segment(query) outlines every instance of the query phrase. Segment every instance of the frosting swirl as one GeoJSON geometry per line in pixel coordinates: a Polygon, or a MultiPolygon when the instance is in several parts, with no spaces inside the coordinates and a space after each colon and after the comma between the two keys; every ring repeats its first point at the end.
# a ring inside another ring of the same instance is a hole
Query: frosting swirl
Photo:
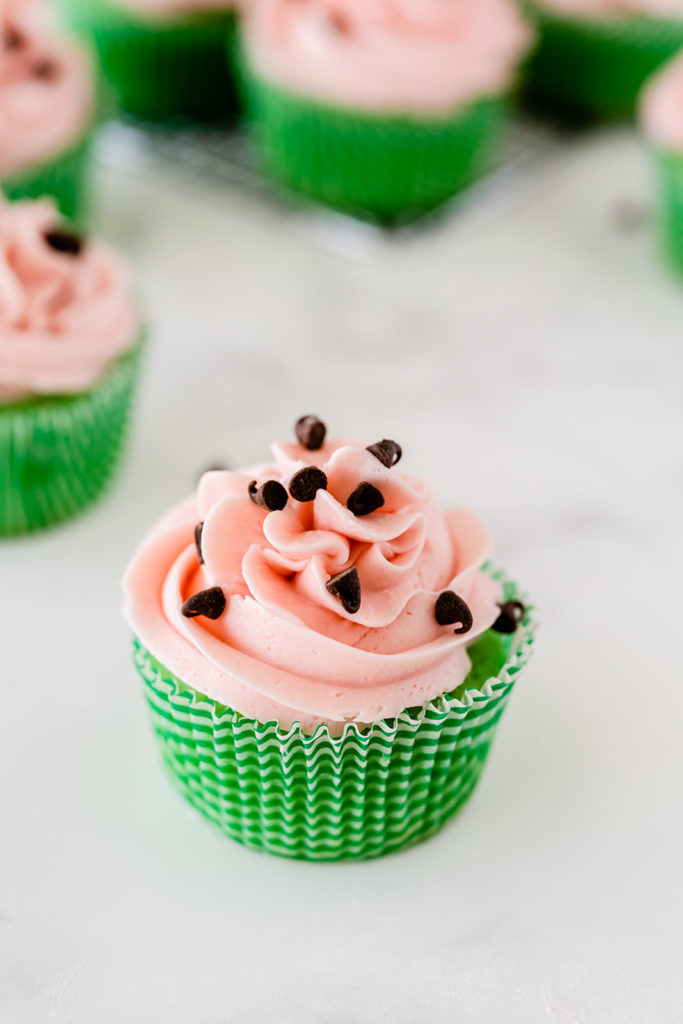
{"type": "Polygon", "coordinates": [[[677,151],[683,151],[683,57],[678,56],[655,75],[646,87],[642,97],[640,109],[640,119],[643,130],[649,139],[657,145],[677,151]]]}
{"type": "Polygon", "coordinates": [[[533,4],[540,7],[550,9],[566,15],[581,17],[609,17],[648,16],[664,18],[679,18],[683,16],[683,0],[532,0],[533,4]]]}
{"type": "Polygon", "coordinates": [[[139,334],[140,318],[131,298],[127,273],[119,257],[105,245],[84,241],[61,231],[56,207],[51,200],[10,204],[0,199],[0,401],[14,401],[33,395],[75,393],[93,386],[117,356],[132,345],[139,334]]]}
{"type": "Polygon", "coordinates": [[[487,532],[474,515],[464,508],[442,513],[427,482],[386,466],[360,442],[344,439],[327,443],[314,453],[297,444],[275,444],[273,461],[236,472],[210,472],[201,479],[197,494],[177,507],[150,532],[133,558],[124,582],[126,613],[131,627],[152,654],[190,686],[234,710],[262,721],[276,721],[284,728],[297,721],[308,731],[323,723],[338,731],[348,722],[368,723],[392,716],[461,685],[470,669],[466,646],[493,624],[499,613],[500,585],[479,570],[491,547],[487,532]],[[250,482],[276,481],[289,490],[296,474],[310,465],[323,469],[328,485],[307,502],[289,498],[285,507],[272,511],[258,506],[249,494],[250,482]],[[468,604],[474,624],[465,634],[436,622],[435,601],[444,590],[452,590],[468,604]],[[184,616],[181,608],[188,599],[218,586],[228,600],[216,618],[184,616]],[[356,570],[361,595],[360,606],[346,606],[329,582],[349,569],[356,570]],[[368,514],[346,507],[360,483],[374,486],[384,502],[368,514]],[[203,523],[199,550],[193,540],[196,524],[203,523]]]}
{"type": "Polygon", "coordinates": [[[500,95],[509,88],[517,65],[531,44],[531,33],[510,0],[262,0],[247,11],[245,31],[246,52],[254,69],[267,80],[309,97],[370,109],[406,112],[441,112],[489,95],[500,95]]]}
{"type": "Polygon", "coordinates": [[[77,141],[91,120],[94,107],[94,93],[90,66],[81,48],[52,34],[43,9],[33,0],[0,0],[0,178],[10,177],[50,158],[77,141]]]}

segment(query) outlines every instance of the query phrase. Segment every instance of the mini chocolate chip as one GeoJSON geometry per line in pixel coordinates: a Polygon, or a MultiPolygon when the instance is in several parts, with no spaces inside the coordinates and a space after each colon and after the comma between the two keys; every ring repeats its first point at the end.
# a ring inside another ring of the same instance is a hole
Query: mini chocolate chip
{"type": "Polygon", "coordinates": [[[473,627],[473,617],[470,609],[464,600],[452,591],[443,591],[436,600],[434,612],[437,623],[442,626],[460,623],[460,627],[453,631],[460,635],[468,633],[473,627]]]}
{"type": "Polygon", "coordinates": [[[57,66],[54,61],[47,58],[37,61],[33,68],[34,77],[44,80],[51,80],[57,75],[57,66]]]}
{"type": "Polygon", "coordinates": [[[327,489],[328,480],[325,473],[319,468],[312,466],[308,466],[297,472],[290,480],[289,493],[293,499],[303,503],[313,501],[318,491],[327,489]]]}
{"type": "Polygon", "coordinates": [[[368,515],[374,512],[383,506],[385,502],[384,497],[379,489],[367,481],[362,481],[349,497],[347,501],[347,507],[355,516],[360,517],[368,515]]]}
{"type": "Polygon", "coordinates": [[[188,618],[205,617],[211,620],[217,620],[224,612],[227,604],[227,600],[223,591],[220,587],[212,587],[190,597],[182,606],[182,615],[188,618]]]}
{"type": "Polygon", "coordinates": [[[257,506],[268,511],[276,511],[284,509],[287,504],[288,498],[287,492],[283,485],[277,481],[273,480],[268,480],[258,488],[257,481],[252,481],[249,485],[248,489],[250,498],[257,506]]]}
{"type": "Polygon", "coordinates": [[[16,28],[12,26],[8,26],[3,33],[3,43],[5,50],[9,51],[21,49],[25,45],[26,40],[23,34],[16,28]]]}
{"type": "Polygon", "coordinates": [[[511,634],[515,632],[523,618],[526,610],[525,606],[522,602],[515,600],[511,600],[499,605],[501,613],[491,628],[495,631],[502,634],[511,634]]]}
{"type": "Polygon", "coordinates": [[[345,570],[331,578],[326,585],[328,592],[338,599],[348,614],[355,614],[360,610],[362,594],[357,568],[353,567],[345,570]]]}
{"type": "Polygon", "coordinates": [[[47,244],[54,250],[63,254],[76,257],[81,254],[84,244],[83,238],[76,233],[63,228],[55,228],[44,233],[44,237],[47,244]]]}
{"type": "Polygon", "coordinates": [[[398,443],[392,440],[385,439],[380,442],[368,446],[367,450],[377,458],[385,467],[390,468],[397,464],[400,460],[402,456],[402,448],[398,443]]]}
{"type": "Polygon", "coordinates": [[[204,560],[201,545],[204,522],[202,521],[196,525],[194,535],[195,543],[198,555],[199,564],[204,564],[204,560]]]}
{"type": "Polygon", "coordinates": [[[326,425],[319,419],[311,414],[300,418],[295,425],[295,430],[296,436],[300,444],[309,451],[316,451],[323,447],[326,435],[326,425]]]}

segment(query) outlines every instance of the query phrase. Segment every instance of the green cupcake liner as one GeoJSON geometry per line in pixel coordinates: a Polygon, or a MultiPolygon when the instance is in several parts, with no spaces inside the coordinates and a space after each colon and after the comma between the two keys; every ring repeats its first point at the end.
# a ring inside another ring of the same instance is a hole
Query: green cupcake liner
{"type": "Polygon", "coordinates": [[[532,2],[526,2],[523,7],[537,29],[541,43],[528,62],[526,72],[526,90],[531,99],[541,104],[598,117],[614,117],[631,116],[634,112],[638,95],[647,77],[683,46],[683,20],[635,16],[605,19],[582,19],[549,11],[532,2]]]}
{"type": "Polygon", "coordinates": [[[683,153],[663,150],[655,150],[654,157],[659,197],[659,232],[662,249],[669,264],[676,273],[683,275],[683,153]]]}
{"type": "Polygon", "coordinates": [[[172,19],[146,18],[106,0],[58,0],[65,25],[94,43],[103,75],[110,84],[121,109],[132,116],[149,121],[210,121],[234,115],[238,107],[234,75],[227,55],[226,42],[235,32],[235,15],[231,12],[210,12],[172,19]]]}
{"type": "Polygon", "coordinates": [[[4,179],[1,184],[2,189],[7,198],[13,201],[24,199],[35,199],[49,196],[54,198],[63,216],[82,225],[87,214],[88,199],[87,188],[87,179],[90,161],[91,137],[89,132],[69,149],[43,164],[36,165],[20,174],[4,179]]]}
{"type": "MultiPolygon", "coordinates": [[[[515,636],[506,638],[490,631],[471,647],[472,670],[459,690],[366,728],[348,725],[341,737],[332,737],[325,726],[306,736],[298,725],[285,732],[274,723],[262,724],[230,710],[185,685],[134,638],[134,661],[140,674],[162,760],[172,780],[187,801],[227,835],[250,848],[288,857],[317,861],[376,857],[414,844],[437,832],[472,793],[480,776],[499,721],[518,676],[531,654],[535,630],[528,610],[515,636]]],[[[506,583],[506,597],[516,597],[514,585],[506,583]]]]}
{"type": "Polygon", "coordinates": [[[412,219],[442,204],[477,178],[488,167],[500,139],[505,118],[505,102],[496,98],[485,98],[444,117],[416,117],[343,110],[285,92],[254,75],[241,58],[241,78],[255,152],[266,174],[287,188],[320,203],[365,218],[391,222],[412,219]]]}
{"type": "Polygon", "coordinates": [[[118,465],[127,435],[143,344],[141,340],[132,350],[124,354],[92,390],[73,396],[39,398],[15,404],[0,405],[0,535],[14,535],[49,526],[68,518],[83,509],[103,492],[118,465]]]}

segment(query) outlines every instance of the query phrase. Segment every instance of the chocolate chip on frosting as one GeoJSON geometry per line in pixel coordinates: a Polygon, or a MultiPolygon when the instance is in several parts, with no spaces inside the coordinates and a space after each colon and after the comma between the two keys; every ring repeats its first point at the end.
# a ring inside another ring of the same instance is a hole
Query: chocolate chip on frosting
{"type": "Polygon", "coordinates": [[[362,481],[349,497],[347,501],[347,507],[355,516],[360,517],[368,515],[374,512],[383,506],[385,502],[384,497],[379,489],[367,481],[362,481]]]}
{"type": "Polygon", "coordinates": [[[326,585],[327,591],[339,600],[347,613],[355,614],[360,610],[362,596],[361,587],[357,569],[353,567],[345,570],[331,578],[326,585]]]}
{"type": "Polygon", "coordinates": [[[20,49],[26,44],[26,40],[22,33],[14,26],[8,26],[3,33],[2,41],[5,50],[12,51],[20,49]]]}
{"type": "Polygon", "coordinates": [[[224,613],[227,603],[226,597],[221,587],[213,587],[197,593],[184,602],[181,609],[182,615],[188,618],[205,617],[211,620],[217,620],[224,613]]]}
{"type": "Polygon", "coordinates": [[[326,435],[326,425],[314,415],[308,415],[300,418],[295,425],[295,430],[296,436],[300,444],[309,451],[316,451],[322,448],[326,435]]]}
{"type": "Polygon", "coordinates": [[[45,232],[44,237],[47,244],[54,250],[63,254],[75,257],[79,255],[82,251],[84,244],[82,237],[76,233],[61,227],[57,227],[45,232]]]}
{"type": "Polygon", "coordinates": [[[399,462],[402,456],[402,448],[396,441],[385,439],[377,443],[368,446],[367,450],[372,454],[387,468],[391,468],[399,462]]]}
{"type": "Polygon", "coordinates": [[[36,62],[33,67],[33,73],[36,78],[49,81],[56,77],[58,69],[54,61],[46,58],[36,62]]]}
{"type": "Polygon", "coordinates": [[[526,610],[525,606],[522,602],[515,600],[511,600],[499,605],[501,613],[491,628],[495,631],[502,634],[511,634],[515,632],[523,618],[526,610]]]}
{"type": "Polygon", "coordinates": [[[251,500],[258,506],[268,511],[278,511],[284,509],[287,504],[288,498],[287,492],[283,485],[277,481],[273,480],[268,480],[259,487],[256,480],[251,482],[248,489],[251,500]]]}
{"type": "Polygon", "coordinates": [[[294,500],[305,503],[313,501],[318,491],[327,489],[327,476],[320,468],[309,466],[300,470],[291,478],[289,486],[289,493],[294,500]]]}
{"type": "Polygon", "coordinates": [[[199,564],[204,564],[204,561],[201,544],[204,522],[202,521],[195,526],[194,537],[198,556],[199,564]]]}
{"type": "Polygon", "coordinates": [[[442,626],[460,623],[459,627],[453,631],[457,634],[466,634],[472,629],[473,623],[472,613],[465,601],[454,592],[449,590],[440,594],[436,601],[434,612],[437,623],[442,626]]]}

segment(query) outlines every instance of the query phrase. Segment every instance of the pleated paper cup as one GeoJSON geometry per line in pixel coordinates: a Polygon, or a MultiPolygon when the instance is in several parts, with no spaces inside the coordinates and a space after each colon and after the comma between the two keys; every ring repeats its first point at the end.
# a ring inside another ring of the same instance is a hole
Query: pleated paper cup
{"type": "Polygon", "coordinates": [[[235,15],[231,10],[208,12],[170,18],[145,16],[108,0],[58,0],[64,23],[94,45],[103,75],[109,82],[121,109],[132,116],[151,121],[210,121],[234,115],[237,107],[237,96],[233,71],[228,56],[227,42],[235,32],[235,15]]]}
{"type": "MultiPolygon", "coordinates": [[[[437,832],[470,796],[480,777],[495,731],[518,677],[531,655],[535,632],[529,609],[512,638],[489,631],[471,647],[472,669],[464,684],[419,708],[407,709],[396,718],[361,727],[348,725],[341,736],[333,737],[324,725],[308,736],[296,725],[285,732],[274,723],[263,724],[243,716],[196,692],[163,666],[136,638],[133,657],[142,680],[156,740],[168,775],[188,802],[232,839],[256,850],[313,861],[371,858],[407,847],[437,832]]],[[[506,599],[516,598],[515,586],[505,583],[506,599]]]]}
{"type": "Polygon", "coordinates": [[[74,396],[40,398],[14,404],[0,405],[0,536],[15,535],[53,525],[81,511],[102,494],[119,464],[128,432],[143,344],[141,340],[132,350],[124,354],[93,389],[74,396]]]}
{"type": "Polygon", "coordinates": [[[635,15],[596,19],[581,18],[552,11],[530,0],[522,6],[535,26],[541,43],[526,65],[527,91],[534,100],[542,104],[598,117],[620,117],[633,115],[639,92],[648,76],[683,46],[683,19],[665,19],[635,15]]]}
{"type": "Polygon", "coordinates": [[[683,153],[661,149],[652,149],[652,155],[655,165],[658,193],[658,222],[660,242],[665,258],[676,274],[683,275],[683,153]]]}
{"type": "Polygon", "coordinates": [[[6,197],[11,200],[33,199],[53,197],[62,215],[78,224],[84,224],[87,212],[87,183],[91,150],[92,134],[90,130],[80,140],[50,160],[34,165],[1,181],[0,186],[6,197]]]}

